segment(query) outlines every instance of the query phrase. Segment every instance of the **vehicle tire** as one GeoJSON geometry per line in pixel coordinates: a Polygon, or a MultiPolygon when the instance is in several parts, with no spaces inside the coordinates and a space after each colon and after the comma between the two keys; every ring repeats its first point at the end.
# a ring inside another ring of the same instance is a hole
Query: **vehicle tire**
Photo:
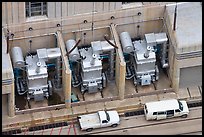
{"type": "Polygon", "coordinates": [[[91,132],[93,129],[94,128],[90,128],[86,129],[87,132],[91,132]]]}
{"type": "Polygon", "coordinates": [[[110,126],[113,127],[113,128],[118,126],[118,124],[114,124],[110,126]]]}
{"type": "Polygon", "coordinates": [[[187,117],[187,114],[185,114],[180,117],[185,118],[187,117]]]}

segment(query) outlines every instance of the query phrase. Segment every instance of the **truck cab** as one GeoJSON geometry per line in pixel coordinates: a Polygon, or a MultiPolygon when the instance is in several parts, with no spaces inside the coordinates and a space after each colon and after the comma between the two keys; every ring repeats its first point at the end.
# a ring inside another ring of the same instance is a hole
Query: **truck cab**
{"type": "Polygon", "coordinates": [[[104,111],[98,111],[99,117],[101,120],[100,119],[101,124],[101,128],[102,127],[112,126],[113,122],[114,124],[118,124],[119,119],[118,118],[120,117],[115,117],[118,115],[116,113],[112,112],[108,111],[110,112],[104,111]]]}
{"type": "Polygon", "coordinates": [[[78,120],[80,125],[81,130],[91,131],[96,128],[107,127],[112,126],[110,127],[115,127],[120,123],[120,119],[118,114],[117,111],[99,111],[96,113],[88,114],[80,116],[78,116],[78,120]]]}

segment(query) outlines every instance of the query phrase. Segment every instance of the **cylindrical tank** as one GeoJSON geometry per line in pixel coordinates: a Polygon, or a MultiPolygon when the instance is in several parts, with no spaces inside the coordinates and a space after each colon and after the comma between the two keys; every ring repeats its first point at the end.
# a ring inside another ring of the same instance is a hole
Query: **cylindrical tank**
{"type": "Polygon", "coordinates": [[[15,68],[19,68],[24,67],[24,61],[22,51],[20,47],[13,47],[11,53],[12,51],[12,55],[13,67],[15,68]]]}
{"type": "Polygon", "coordinates": [[[131,38],[128,32],[123,32],[120,34],[120,38],[123,49],[123,52],[128,53],[132,52],[133,50],[133,46],[131,38]]]}
{"type": "MultiPolygon", "coordinates": [[[[77,48],[76,48],[69,54],[69,58],[71,61],[75,61],[81,58],[80,57],[80,56],[77,48]]],[[[76,41],[72,39],[68,40],[66,42],[67,53],[68,52],[73,48],[76,43],[76,41]]]]}

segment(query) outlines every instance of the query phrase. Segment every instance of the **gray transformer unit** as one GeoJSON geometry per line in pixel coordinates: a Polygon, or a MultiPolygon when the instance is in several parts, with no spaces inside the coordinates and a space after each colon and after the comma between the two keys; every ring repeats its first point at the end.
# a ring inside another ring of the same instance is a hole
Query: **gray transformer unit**
{"type": "Polygon", "coordinates": [[[16,69],[25,70],[26,74],[23,78],[23,76],[15,76],[16,85],[17,89],[19,95],[24,95],[27,91],[27,100],[29,100],[32,98],[36,101],[40,101],[44,100],[44,97],[48,98],[52,93],[52,85],[50,80],[48,80],[48,74],[46,62],[50,59],[53,59],[61,57],[61,52],[59,48],[54,48],[48,49],[42,48],[44,49],[37,49],[37,54],[35,55],[31,55],[31,54],[26,56],[24,62],[22,52],[20,47],[14,47],[12,50],[12,57],[14,69],[16,69]]]}
{"type": "Polygon", "coordinates": [[[51,92],[49,94],[49,90],[50,91],[52,90],[47,88],[51,88],[51,85],[48,85],[48,76],[47,67],[44,60],[43,59],[39,60],[37,55],[33,55],[35,56],[27,56],[26,59],[26,64],[28,64],[26,68],[28,89],[27,99],[30,100],[32,98],[34,98],[35,101],[39,101],[44,100],[44,96],[48,98],[52,93],[51,92]]]}
{"type": "Polygon", "coordinates": [[[123,49],[123,52],[130,55],[130,61],[127,67],[126,79],[130,79],[133,78],[134,80],[134,84],[137,85],[137,84],[144,85],[149,85],[153,82],[159,79],[159,71],[158,66],[156,62],[156,55],[155,51],[157,44],[161,44],[162,45],[162,49],[161,60],[162,68],[164,68],[168,67],[168,63],[166,61],[166,48],[167,48],[166,44],[167,40],[166,33],[159,33],[155,34],[153,33],[145,34],[145,38],[142,40],[136,40],[132,42],[131,37],[130,37],[128,32],[122,32],[120,35],[121,44],[123,49]]]}
{"type": "MultiPolygon", "coordinates": [[[[80,85],[82,94],[86,91],[89,93],[94,93],[99,91],[103,91],[101,90],[106,87],[107,80],[106,76],[104,72],[102,72],[102,59],[100,55],[102,55],[105,51],[105,53],[109,52],[110,75],[112,78],[113,76],[114,62],[114,47],[110,45],[107,41],[93,41],[95,42],[91,42],[91,46],[90,47],[80,48],[81,49],[75,48],[73,51],[75,52],[69,54],[69,59],[71,62],[75,62],[77,61],[80,65],[80,71],[77,73],[81,73],[79,75],[80,78],[77,79],[75,72],[75,71],[72,70],[72,80],[76,81],[79,83],[76,87],[80,85]],[[78,54],[79,52],[80,56],[78,54]],[[75,54],[75,58],[74,56],[75,54]]],[[[74,40],[71,39],[66,42],[67,51],[74,47],[75,43],[74,40]]],[[[72,82],[75,83],[77,82],[72,82]]]]}
{"type": "Polygon", "coordinates": [[[99,54],[94,54],[92,53],[93,51],[91,47],[89,48],[87,48],[87,50],[83,48],[79,50],[80,53],[83,59],[82,58],[81,67],[82,70],[81,73],[82,82],[81,89],[82,94],[86,89],[89,93],[97,92],[99,88],[100,91],[103,87],[102,83],[103,79],[106,80],[103,78],[102,69],[102,60],[101,62],[99,54]]]}
{"type": "Polygon", "coordinates": [[[140,85],[147,85],[151,84],[152,81],[158,80],[159,74],[158,66],[156,64],[156,57],[155,52],[151,51],[153,50],[152,47],[146,45],[146,42],[143,40],[139,41],[135,41],[133,44],[136,51],[136,52],[132,53],[134,54],[134,58],[135,62],[133,63],[134,67],[135,75],[136,75],[135,77],[136,79],[134,81],[135,84],[140,83],[142,84],[140,85]]]}

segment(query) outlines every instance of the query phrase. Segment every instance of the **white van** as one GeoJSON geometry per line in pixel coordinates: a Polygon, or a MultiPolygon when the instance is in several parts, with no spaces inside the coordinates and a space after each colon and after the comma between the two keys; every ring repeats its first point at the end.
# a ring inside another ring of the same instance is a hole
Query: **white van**
{"type": "Polygon", "coordinates": [[[181,101],[174,99],[170,99],[172,100],[166,100],[151,102],[145,103],[144,107],[144,111],[146,119],[147,120],[157,120],[176,117],[182,116],[180,117],[187,117],[188,113],[189,115],[189,110],[186,101],[181,101]]]}

